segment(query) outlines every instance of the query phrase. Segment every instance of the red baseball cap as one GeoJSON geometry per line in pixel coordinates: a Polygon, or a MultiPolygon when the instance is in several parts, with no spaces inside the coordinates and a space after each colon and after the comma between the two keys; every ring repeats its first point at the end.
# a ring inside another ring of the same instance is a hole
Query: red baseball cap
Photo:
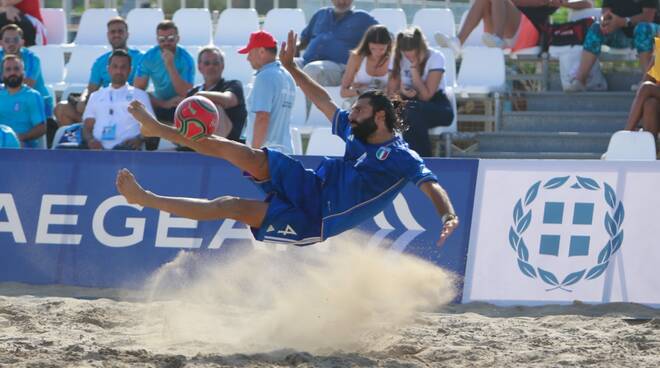
{"type": "Polygon", "coordinates": [[[248,44],[243,48],[237,52],[241,54],[246,54],[252,49],[261,47],[268,48],[273,48],[277,46],[277,42],[273,36],[269,33],[265,31],[256,31],[251,33],[248,44]]]}

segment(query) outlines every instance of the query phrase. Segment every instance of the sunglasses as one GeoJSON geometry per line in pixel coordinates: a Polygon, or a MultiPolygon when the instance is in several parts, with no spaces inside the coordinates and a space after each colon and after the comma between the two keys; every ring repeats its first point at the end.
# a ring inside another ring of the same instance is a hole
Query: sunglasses
{"type": "Polygon", "coordinates": [[[215,66],[219,66],[221,63],[218,61],[204,61],[200,63],[203,64],[201,65],[208,66],[212,65],[215,66]]]}
{"type": "Polygon", "coordinates": [[[158,36],[157,39],[160,43],[168,41],[169,42],[173,42],[176,40],[177,36],[175,35],[171,35],[167,36],[158,36]]]}
{"type": "Polygon", "coordinates": [[[19,66],[16,66],[12,67],[4,67],[4,71],[6,72],[10,72],[14,71],[16,72],[20,72],[21,68],[19,66]]]}
{"type": "Polygon", "coordinates": [[[4,43],[19,43],[21,39],[19,36],[14,36],[16,37],[4,37],[3,40],[4,43]]]}

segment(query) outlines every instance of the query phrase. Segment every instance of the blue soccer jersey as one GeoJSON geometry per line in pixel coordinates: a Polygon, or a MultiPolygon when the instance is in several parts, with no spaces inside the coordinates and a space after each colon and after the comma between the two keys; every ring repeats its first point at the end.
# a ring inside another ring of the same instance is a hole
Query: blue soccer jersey
{"type": "Polygon", "coordinates": [[[347,142],[344,158],[326,158],[319,166],[315,172],[305,168],[296,160],[279,152],[266,149],[271,179],[257,183],[269,196],[270,205],[260,229],[252,229],[256,239],[260,240],[305,245],[324,240],[350,229],[381,212],[409,182],[419,185],[427,181],[437,181],[436,176],[427,168],[419,155],[408,147],[399,135],[382,144],[369,144],[353,137],[347,111],[338,109],[333,118],[333,132],[347,142]]]}

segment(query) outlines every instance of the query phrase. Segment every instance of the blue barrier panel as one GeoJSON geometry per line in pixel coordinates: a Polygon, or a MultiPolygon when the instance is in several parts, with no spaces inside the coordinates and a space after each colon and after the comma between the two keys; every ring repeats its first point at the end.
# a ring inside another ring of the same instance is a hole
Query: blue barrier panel
{"type": "MultiPolygon", "coordinates": [[[[261,199],[264,195],[235,168],[224,161],[192,153],[84,151],[3,150],[0,156],[0,281],[12,281],[36,284],[60,284],[97,287],[139,287],[150,274],[163,264],[173,259],[181,249],[212,252],[221,256],[235,247],[243,247],[252,241],[249,230],[242,224],[231,221],[215,221],[197,222],[168,215],[152,209],[139,209],[126,205],[115,189],[114,181],[118,169],[125,167],[133,172],[144,187],[162,195],[212,198],[227,194],[261,199]]],[[[461,220],[461,226],[441,249],[434,245],[440,231],[440,222],[434,208],[421,191],[409,184],[402,196],[380,216],[361,225],[360,229],[372,235],[370,242],[375,245],[387,246],[420,256],[463,276],[471,221],[478,160],[431,159],[427,164],[450,194],[461,220]]],[[[314,168],[320,162],[320,157],[300,157],[307,167],[314,168]]]]}

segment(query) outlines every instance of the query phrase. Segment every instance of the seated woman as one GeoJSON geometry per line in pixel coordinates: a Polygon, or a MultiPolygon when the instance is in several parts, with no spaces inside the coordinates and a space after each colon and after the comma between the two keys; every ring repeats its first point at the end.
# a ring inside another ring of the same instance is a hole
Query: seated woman
{"type": "Polygon", "coordinates": [[[351,102],[364,91],[368,89],[374,89],[385,90],[387,86],[389,63],[393,45],[393,40],[387,28],[382,25],[374,25],[368,28],[360,42],[356,48],[350,52],[345,72],[342,79],[341,85],[340,96],[351,102]]]}
{"type": "Polygon", "coordinates": [[[46,31],[40,9],[39,0],[0,0],[0,28],[11,23],[18,25],[23,30],[23,37],[25,42],[24,46],[27,47],[35,45],[44,45],[47,43],[46,36],[46,31]]]}
{"type": "Polygon", "coordinates": [[[440,46],[452,48],[457,56],[460,52],[461,48],[468,38],[470,34],[479,24],[483,19],[484,25],[484,33],[481,40],[487,47],[508,48],[514,51],[537,46],[539,42],[539,34],[541,27],[549,22],[549,18],[558,8],[563,7],[577,10],[592,7],[592,0],[476,0],[470,8],[467,16],[457,36],[453,37],[440,33],[435,34],[436,41],[440,46]]]}
{"type": "Polygon", "coordinates": [[[444,91],[445,86],[443,77],[445,69],[445,58],[441,52],[428,47],[427,43],[420,29],[416,27],[397,34],[396,46],[388,83],[388,92],[391,96],[400,98],[405,101],[401,115],[411,128],[402,135],[413,150],[425,157],[431,156],[431,146],[428,130],[438,126],[450,126],[454,117],[452,106],[444,91]]]}
{"type": "Polygon", "coordinates": [[[642,83],[633,102],[627,123],[625,129],[632,131],[637,129],[638,124],[641,120],[643,130],[648,131],[656,137],[660,128],[660,58],[658,58],[658,50],[660,47],[660,38],[655,37],[655,56],[651,63],[649,70],[646,76],[646,81],[642,83]]]}

